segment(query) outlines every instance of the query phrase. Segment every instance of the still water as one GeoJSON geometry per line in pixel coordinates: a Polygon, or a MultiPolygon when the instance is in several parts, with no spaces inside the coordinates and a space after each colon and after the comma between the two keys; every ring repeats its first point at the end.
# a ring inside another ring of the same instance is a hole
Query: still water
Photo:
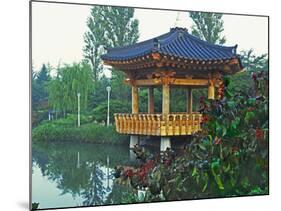
{"type": "Polygon", "coordinates": [[[34,143],[32,147],[32,202],[39,203],[39,209],[64,207],[87,206],[91,206],[109,204],[117,204],[122,203],[122,198],[126,192],[130,192],[129,187],[125,187],[114,183],[113,169],[117,165],[134,165],[135,161],[127,146],[119,146],[95,144],[67,143],[34,143]]]}

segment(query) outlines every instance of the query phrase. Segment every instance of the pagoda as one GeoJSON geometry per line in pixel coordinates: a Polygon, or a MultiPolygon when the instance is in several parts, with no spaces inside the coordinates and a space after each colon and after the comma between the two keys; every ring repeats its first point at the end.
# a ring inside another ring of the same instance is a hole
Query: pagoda
{"type": "Polygon", "coordinates": [[[236,73],[243,69],[239,55],[236,53],[237,45],[229,47],[213,44],[202,40],[188,33],[188,29],[175,27],[168,32],[152,39],[126,46],[107,49],[107,53],[101,56],[104,64],[114,67],[114,70],[122,71],[126,74],[126,78],[125,82],[131,86],[132,104],[132,112],[114,114],[116,129],[118,133],[130,135],[130,148],[139,142],[139,136],[161,136],[160,150],[164,151],[167,147],[171,147],[171,137],[176,136],[189,136],[201,130],[200,126],[202,114],[192,111],[192,90],[198,88],[208,88],[208,99],[216,99],[215,89],[221,81],[222,76],[236,73]],[[174,113],[170,112],[170,90],[174,87],[181,87],[186,89],[186,112],[174,113]],[[139,113],[138,87],[144,87],[148,89],[148,113],[139,113]],[[162,86],[162,113],[154,113],[154,88],[162,86]]]}

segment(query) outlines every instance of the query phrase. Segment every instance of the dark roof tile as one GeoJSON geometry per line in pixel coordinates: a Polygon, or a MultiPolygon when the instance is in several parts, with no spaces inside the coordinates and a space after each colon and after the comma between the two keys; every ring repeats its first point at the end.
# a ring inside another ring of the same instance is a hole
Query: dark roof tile
{"type": "Polygon", "coordinates": [[[171,29],[170,32],[164,34],[154,38],[141,42],[127,46],[114,48],[109,48],[106,53],[100,57],[104,60],[126,60],[136,58],[154,52],[158,52],[167,55],[189,59],[198,60],[203,60],[207,61],[212,60],[219,60],[224,59],[239,58],[239,56],[236,52],[237,45],[229,47],[218,45],[212,44],[208,42],[202,40],[188,33],[186,29],[176,27],[171,29]]]}

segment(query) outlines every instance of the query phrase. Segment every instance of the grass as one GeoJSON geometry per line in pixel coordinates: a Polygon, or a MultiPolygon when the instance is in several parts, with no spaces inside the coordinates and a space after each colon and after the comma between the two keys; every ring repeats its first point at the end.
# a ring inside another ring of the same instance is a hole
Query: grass
{"type": "Polygon", "coordinates": [[[97,123],[88,123],[90,122],[85,123],[81,122],[82,123],[80,127],[75,126],[75,122],[71,117],[66,119],[61,119],[53,121],[45,121],[43,122],[35,128],[32,129],[32,137],[33,141],[56,142],[74,141],[78,142],[93,143],[97,143],[120,144],[128,144],[129,140],[127,135],[121,135],[117,133],[114,126],[107,126],[101,125],[97,123]]]}

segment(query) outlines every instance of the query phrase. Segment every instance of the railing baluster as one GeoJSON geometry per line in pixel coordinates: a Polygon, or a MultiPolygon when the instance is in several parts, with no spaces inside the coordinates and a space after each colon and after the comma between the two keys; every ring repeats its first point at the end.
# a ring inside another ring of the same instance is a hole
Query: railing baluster
{"type": "Polygon", "coordinates": [[[201,130],[202,114],[198,113],[194,113],[190,114],[185,113],[161,114],[126,114],[118,113],[114,114],[114,118],[116,127],[116,131],[120,133],[130,134],[149,135],[176,135],[174,136],[183,135],[190,135],[201,130]]]}

